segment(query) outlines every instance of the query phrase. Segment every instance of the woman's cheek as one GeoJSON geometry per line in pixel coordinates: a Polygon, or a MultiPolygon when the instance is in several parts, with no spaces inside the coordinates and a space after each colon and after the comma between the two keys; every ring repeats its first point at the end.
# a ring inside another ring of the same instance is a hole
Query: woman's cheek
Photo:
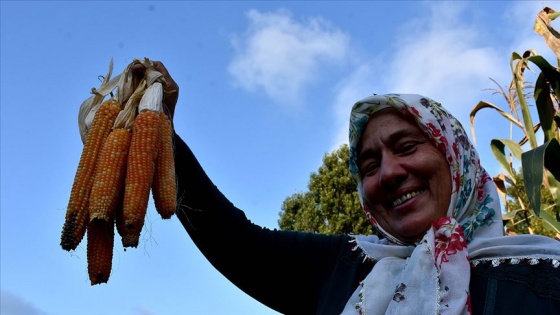
{"type": "Polygon", "coordinates": [[[374,181],[372,177],[369,177],[365,176],[362,182],[363,192],[363,197],[366,202],[371,205],[373,200],[379,199],[376,196],[378,192],[377,186],[374,181]]]}

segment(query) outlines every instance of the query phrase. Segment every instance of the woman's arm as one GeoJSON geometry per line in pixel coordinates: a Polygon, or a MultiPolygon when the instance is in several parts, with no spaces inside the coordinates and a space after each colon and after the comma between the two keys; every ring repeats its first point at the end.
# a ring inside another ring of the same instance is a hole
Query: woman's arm
{"type": "MultiPolygon", "coordinates": [[[[192,152],[179,136],[174,135],[176,172],[178,183],[178,203],[177,216],[197,246],[214,267],[241,289],[262,303],[284,314],[339,314],[348,298],[364,275],[364,265],[358,253],[350,250],[349,237],[344,235],[335,236],[272,230],[251,223],[242,211],[238,209],[218,190],[205,173],[192,152]]],[[[164,98],[166,113],[173,119],[179,92],[179,87],[161,61],[153,61],[155,69],[163,74],[165,79],[164,98]]],[[[145,69],[140,65],[134,68],[136,82],[142,77],[145,69]]]]}
{"type": "Polygon", "coordinates": [[[324,295],[325,282],[329,281],[334,269],[340,262],[340,254],[349,248],[348,236],[329,236],[312,233],[272,230],[258,226],[247,219],[244,212],[234,206],[217,188],[210,180],[187,145],[176,134],[175,139],[175,154],[179,207],[177,214],[181,222],[192,239],[205,256],[220,272],[241,289],[262,303],[284,314],[316,314],[319,301],[324,295]]]}

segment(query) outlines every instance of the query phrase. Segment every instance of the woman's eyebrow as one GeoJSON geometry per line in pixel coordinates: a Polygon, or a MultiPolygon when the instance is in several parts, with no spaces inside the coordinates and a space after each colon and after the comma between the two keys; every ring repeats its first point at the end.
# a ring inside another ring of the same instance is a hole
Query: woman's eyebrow
{"type": "Polygon", "coordinates": [[[361,162],[369,158],[371,158],[375,156],[373,150],[363,150],[358,154],[357,161],[358,167],[359,167],[361,162]]]}
{"type": "Polygon", "coordinates": [[[401,129],[389,135],[388,139],[388,143],[394,144],[395,143],[399,140],[405,137],[412,137],[416,138],[418,137],[422,137],[424,138],[425,136],[421,131],[415,128],[404,128],[406,129],[401,129]]]}

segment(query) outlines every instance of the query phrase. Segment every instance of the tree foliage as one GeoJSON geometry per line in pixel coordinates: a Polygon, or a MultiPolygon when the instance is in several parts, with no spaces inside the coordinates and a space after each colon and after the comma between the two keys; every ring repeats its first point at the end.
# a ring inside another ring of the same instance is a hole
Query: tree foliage
{"type": "Polygon", "coordinates": [[[366,218],[359,201],[356,184],[352,178],[348,169],[349,159],[349,147],[345,144],[333,152],[325,154],[323,158],[323,165],[319,167],[318,171],[311,173],[307,192],[300,192],[286,198],[283,203],[278,222],[280,229],[289,230],[333,234],[349,233],[364,234],[370,234],[374,233],[372,225],[366,218]]]}

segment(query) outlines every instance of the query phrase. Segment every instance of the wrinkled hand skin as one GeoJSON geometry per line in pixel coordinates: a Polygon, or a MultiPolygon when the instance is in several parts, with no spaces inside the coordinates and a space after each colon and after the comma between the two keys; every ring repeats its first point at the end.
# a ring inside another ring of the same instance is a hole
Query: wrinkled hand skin
{"type": "MultiPolygon", "coordinates": [[[[171,120],[173,120],[174,114],[175,109],[179,94],[179,87],[173,79],[166,68],[161,61],[152,61],[155,70],[163,74],[166,84],[164,87],[164,96],[163,100],[165,111],[169,116],[171,120]]],[[[133,87],[135,90],[142,78],[143,78],[145,70],[145,66],[139,63],[132,67],[133,79],[133,87]]]]}

